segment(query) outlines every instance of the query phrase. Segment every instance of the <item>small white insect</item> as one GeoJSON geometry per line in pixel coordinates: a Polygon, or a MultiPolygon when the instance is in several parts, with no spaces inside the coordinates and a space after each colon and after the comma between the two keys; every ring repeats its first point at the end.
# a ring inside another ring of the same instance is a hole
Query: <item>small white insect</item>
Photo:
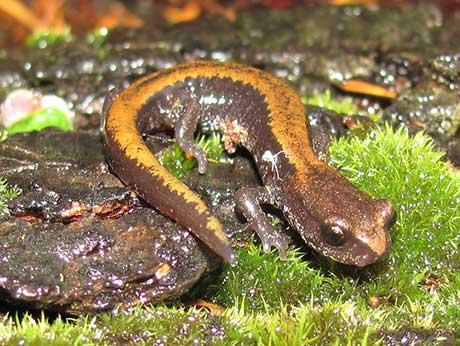
{"type": "Polygon", "coordinates": [[[265,162],[270,162],[272,166],[272,170],[274,170],[277,178],[278,180],[282,180],[284,179],[280,177],[277,165],[278,156],[281,154],[284,154],[288,159],[288,155],[285,151],[281,151],[275,154],[268,150],[264,152],[264,153],[262,156],[262,160],[267,161],[265,162]]]}

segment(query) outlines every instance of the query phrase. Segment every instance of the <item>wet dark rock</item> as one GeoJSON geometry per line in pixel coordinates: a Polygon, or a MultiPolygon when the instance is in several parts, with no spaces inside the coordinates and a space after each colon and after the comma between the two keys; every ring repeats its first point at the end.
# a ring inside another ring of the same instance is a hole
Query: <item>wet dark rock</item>
{"type": "Polygon", "coordinates": [[[374,80],[377,84],[390,87],[393,86],[397,86],[399,90],[404,90],[418,83],[421,78],[424,78],[424,62],[422,56],[415,54],[404,52],[392,51],[394,52],[382,52],[377,55],[376,60],[378,62],[378,66],[371,80],[374,80]]]}
{"type": "Polygon", "coordinates": [[[458,87],[458,82],[460,79],[460,53],[446,53],[435,57],[429,61],[429,66],[433,69],[434,78],[451,88],[458,87]]]}
{"type": "MultiPolygon", "coordinates": [[[[173,299],[181,295],[218,264],[219,260],[186,231],[141,202],[112,175],[108,172],[105,166],[99,136],[79,132],[68,134],[46,132],[41,134],[19,135],[0,145],[0,175],[22,190],[22,195],[9,204],[11,216],[0,222],[0,294],[3,299],[13,304],[25,304],[31,307],[62,311],[70,313],[94,312],[113,308],[119,305],[126,307],[142,302],[156,302],[173,299]]],[[[214,191],[219,190],[219,179],[214,179],[214,191]]],[[[227,199],[232,191],[225,187],[227,199]]]]}
{"type": "Polygon", "coordinates": [[[3,298],[13,303],[27,304],[33,307],[64,311],[70,313],[94,312],[113,308],[118,305],[126,307],[143,302],[157,302],[176,297],[191,287],[207,270],[207,258],[197,245],[195,239],[187,232],[180,229],[163,218],[147,209],[134,211],[119,220],[110,219],[100,220],[82,219],[78,223],[62,224],[54,222],[32,222],[13,218],[0,226],[1,248],[1,294],[3,298]]]}
{"type": "MultiPolygon", "coordinates": [[[[106,169],[99,135],[82,132],[67,134],[51,131],[38,134],[17,135],[0,144],[0,175],[22,191],[21,196],[9,204],[10,216],[0,222],[0,296],[11,304],[25,304],[30,307],[78,313],[112,309],[118,305],[125,307],[142,302],[157,302],[174,299],[184,293],[202,277],[214,269],[219,261],[213,254],[186,231],[139,200],[106,169]]],[[[250,163],[236,165],[210,166],[209,174],[202,176],[191,174],[188,180],[203,196],[228,229],[241,229],[241,221],[236,220],[232,196],[237,186],[232,182],[235,178],[243,185],[257,184],[258,178],[250,163]]],[[[148,142],[155,151],[164,147],[165,139],[150,136],[148,142]]]]}
{"type": "Polygon", "coordinates": [[[453,138],[447,143],[446,148],[447,153],[449,160],[453,163],[458,166],[460,166],[460,136],[456,136],[458,137],[453,138]]]}
{"type": "Polygon", "coordinates": [[[310,125],[309,133],[313,149],[317,156],[326,161],[327,155],[327,149],[329,144],[332,139],[341,137],[346,135],[350,129],[359,123],[366,124],[373,123],[368,118],[360,116],[349,116],[337,114],[333,111],[320,108],[309,104],[306,108],[308,120],[310,125]]]}
{"type": "Polygon", "coordinates": [[[422,84],[401,94],[384,112],[383,119],[396,125],[403,124],[407,126],[412,133],[420,131],[424,131],[432,136],[440,149],[447,150],[447,157],[455,164],[460,165],[460,161],[458,161],[458,154],[455,149],[459,140],[460,120],[460,90],[451,90],[439,85],[434,85],[431,82],[422,84]]]}
{"type": "Polygon", "coordinates": [[[409,90],[402,94],[395,100],[391,106],[386,109],[384,119],[402,122],[414,131],[418,128],[420,130],[424,130],[430,133],[445,134],[449,136],[455,135],[460,126],[460,92],[454,92],[431,85],[421,85],[413,89],[409,90]]]}

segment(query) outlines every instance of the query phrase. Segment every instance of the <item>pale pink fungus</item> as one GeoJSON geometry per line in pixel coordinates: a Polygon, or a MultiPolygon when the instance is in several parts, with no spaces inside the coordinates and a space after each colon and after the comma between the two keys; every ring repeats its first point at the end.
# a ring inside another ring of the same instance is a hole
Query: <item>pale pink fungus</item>
{"type": "Polygon", "coordinates": [[[5,100],[0,107],[0,119],[1,123],[5,128],[16,122],[22,118],[35,111],[41,108],[41,95],[37,94],[30,90],[22,89],[17,89],[9,94],[5,100]]]}

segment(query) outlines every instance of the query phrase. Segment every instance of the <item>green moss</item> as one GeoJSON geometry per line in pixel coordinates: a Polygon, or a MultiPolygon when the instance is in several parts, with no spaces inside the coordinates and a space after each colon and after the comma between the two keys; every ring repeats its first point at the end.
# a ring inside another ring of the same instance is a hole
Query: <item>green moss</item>
{"type": "Polygon", "coordinates": [[[259,312],[247,313],[245,308],[233,308],[226,311],[225,318],[238,327],[239,335],[231,337],[226,344],[230,344],[230,341],[246,345],[358,345],[367,345],[371,340],[374,345],[380,345],[380,338],[370,335],[373,328],[372,324],[381,319],[381,314],[378,310],[368,315],[366,320],[354,303],[345,303],[336,302],[332,303],[326,303],[321,306],[311,303],[307,305],[301,305],[294,307],[282,306],[275,312],[259,312]],[[243,334],[245,339],[237,338],[243,334]]]}
{"type": "Polygon", "coordinates": [[[107,28],[103,27],[104,28],[99,28],[87,34],[86,39],[85,39],[87,43],[88,44],[95,48],[99,48],[105,43],[109,36],[110,32],[111,31],[107,28]]]}
{"type": "Polygon", "coordinates": [[[184,151],[181,149],[177,143],[173,143],[171,147],[165,149],[160,157],[160,161],[163,166],[167,169],[176,177],[180,179],[184,177],[186,173],[192,170],[196,165],[196,160],[194,159],[187,158],[184,151]]]}
{"type": "Polygon", "coordinates": [[[150,344],[184,345],[201,344],[224,345],[354,345],[381,344],[379,331],[397,330],[403,327],[411,327],[420,330],[431,330],[436,327],[432,312],[440,305],[434,301],[431,305],[414,303],[408,308],[401,307],[397,309],[384,307],[377,309],[367,309],[354,302],[328,301],[318,304],[312,302],[295,306],[280,305],[276,311],[248,311],[244,300],[227,310],[220,316],[213,315],[202,309],[190,308],[138,306],[127,312],[112,313],[104,313],[92,318],[86,317],[65,321],[60,318],[52,322],[43,317],[35,319],[27,315],[22,318],[5,317],[0,325],[0,344],[5,345],[83,345],[150,344]]]}
{"type": "Polygon", "coordinates": [[[460,269],[460,233],[460,175],[449,170],[448,164],[440,160],[444,154],[433,149],[432,140],[421,132],[413,137],[408,135],[407,129],[393,130],[388,126],[384,129],[377,129],[364,139],[353,138],[341,139],[330,146],[331,161],[346,176],[362,189],[376,197],[386,198],[392,201],[397,212],[397,222],[391,231],[392,245],[388,260],[380,266],[377,279],[369,286],[375,294],[390,296],[394,299],[408,295],[412,297],[422,294],[422,286],[429,277],[440,278],[449,277],[451,273],[460,269]]]}
{"type": "Polygon", "coordinates": [[[147,307],[137,307],[133,309],[128,313],[122,313],[113,315],[109,314],[103,314],[98,317],[97,323],[99,327],[108,331],[102,336],[101,341],[110,345],[117,342],[122,344],[131,343],[140,343],[151,344],[158,341],[168,345],[193,345],[195,340],[207,340],[213,344],[222,337],[217,332],[215,336],[210,335],[213,327],[219,329],[219,324],[212,321],[205,310],[200,310],[192,308],[184,308],[160,306],[158,307],[147,307]]]}
{"type": "Polygon", "coordinates": [[[358,110],[357,106],[353,102],[352,98],[348,97],[344,97],[343,99],[339,100],[333,97],[330,90],[327,90],[322,93],[316,93],[311,96],[302,98],[303,103],[319,107],[328,109],[340,114],[344,114],[349,115],[357,114],[358,110]]]}
{"type": "Polygon", "coordinates": [[[267,254],[258,246],[252,245],[246,250],[239,250],[238,255],[238,265],[232,267],[228,266],[224,271],[215,295],[211,297],[215,302],[227,306],[233,306],[239,301],[244,300],[247,311],[254,311],[277,310],[281,304],[288,305],[305,304],[311,302],[320,303],[334,297],[350,298],[356,286],[353,280],[343,282],[332,274],[327,276],[319,270],[312,268],[309,263],[302,259],[301,252],[296,250],[288,251],[288,261],[281,261],[276,251],[267,254]]]}
{"type": "Polygon", "coordinates": [[[89,339],[94,337],[94,325],[89,317],[85,317],[74,321],[75,323],[58,318],[52,323],[42,314],[40,318],[37,319],[27,314],[21,318],[4,317],[0,326],[0,344],[5,345],[49,346],[84,345],[97,345],[89,339]]]}
{"type": "Polygon", "coordinates": [[[6,204],[8,200],[13,199],[19,196],[20,192],[17,188],[13,188],[8,185],[6,180],[2,178],[0,178],[0,217],[1,215],[5,215],[9,214],[7,209],[6,204]]]}
{"type": "MultiPolygon", "coordinates": [[[[164,150],[160,158],[162,165],[168,169],[172,174],[178,178],[183,178],[186,174],[197,166],[197,162],[195,158],[189,158],[176,142],[172,146],[164,150]]],[[[195,141],[197,145],[205,151],[207,158],[210,162],[221,162],[224,151],[221,135],[218,132],[214,132],[209,135],[199,135],[195,141]]]]}
{"type": "Polygon", "coordinates": [[[208,135],[199,135],[196,140],[197,146],[204,150],[209,161],[216,163],[220,162],[224,153],[224,148],[222,140],[222,136],[217,132],[213,132],[208,135]]]}
{"type": "Polygon", "coordinates": [[[163,306],[154,307],[148,306],[139,306],[126,312],[114,313],[102,313],[95,317],[83,317],[65,321],[60,318],[50,323],[43,315],[37,320],[26,314],[23,318],[4,317],[0,327],[0,345],[9,345],[116,345],[137,344],[154,345],[152,344],[181,345],[208,344],[232,344],[223,340],[229,337],[225,334],[230,330],[233,337],[241,340],[245,337],[231,324],[226,322],[202,309],[169,307],[163,306]]]}
{"type": "Polygon", "coordinates": [[[51,31],[37,31],[33,33],[27,37],[25,43],[27,47],[37,49],[44,49],[51,46],[61,43],[67,43],[71,42],[74,38],[69,29],[61,32],[51,31]]]}
{"type": "Polygon", "coordinates": [[[5,317],[0,325],[0,344],[5,345],[83,345],[150,344],[183,345],[203,344],[222,345],[298,345],[315,344],[320,345],[335,344],[340,345],[359,341],[365,343],[370,339],[370,321],[358,318],[353,304],[330,303],[321,309],[312,304],[293,308],[281,307],[278,312],[246,313],[244,308],[236,307],[226,310],[222,316],[215,316],[203,309],[167,307],[137,307],[125,313],[113,314],[105,313],[93,318],[83,317],[73,320],[65,321],[59,318],[52,322],[48,321],[43,315],[37,320],[26,314],[22,319],[5,317]],[[347,329],[342,327],[347,324],[347,329]]]}

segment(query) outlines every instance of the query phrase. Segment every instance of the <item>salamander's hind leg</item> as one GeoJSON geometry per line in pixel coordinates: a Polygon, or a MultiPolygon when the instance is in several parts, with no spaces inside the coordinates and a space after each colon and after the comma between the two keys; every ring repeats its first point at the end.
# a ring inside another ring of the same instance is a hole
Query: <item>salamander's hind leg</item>
{"type": "Polygon", "coordinates": [[[274,245],[279,251],[279,255],[282,260],[286,260],[286,251],[288,247],[288,239],[284,236],[270,224],[266,215],[260,205],[263,204],[274,204],[274,200],[268,190],[264,187],[243,187],[235,193],[235,201],[237,206],[246,218],[249,224],[255,231],[261,239],[264,251],[269,252],[274,245]]]}
{"type": "Polygon", "coordinates": [[[187,105],[177,121],[175,125],[175,138],[180,147],[186,152],[190,152],[198,161],[198,169],[199,173],[204,174],[207,168],[207,163],[208,163],[205,152],[194,143],[194,135],[200,119],[200,103],[196,100],[191,100],[189,105],[187,105]]]}

